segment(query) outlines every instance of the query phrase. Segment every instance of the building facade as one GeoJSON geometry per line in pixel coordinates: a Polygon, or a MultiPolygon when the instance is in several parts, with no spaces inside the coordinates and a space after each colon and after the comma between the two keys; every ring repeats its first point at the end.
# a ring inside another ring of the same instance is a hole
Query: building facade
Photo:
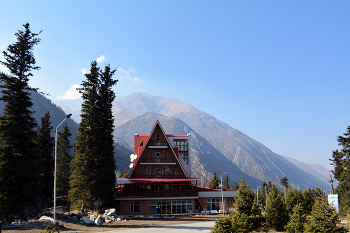
{"type": "Polygon", "coordinates": [[[146,135],[135,134],[134,139],[134,154],[132,160],[131,168],[127,178],[117,178],[116,201],[119,202],[120,210],[120,215],[159,215],[182,214],[200,213],[202,211],[217,211],[221,209],[222,196],[226,197],[231,197],[235,194],[235,190],[227,190],[221,191],[201,188],[197,186],[198,178],[191,178],[191,172],[190,135],[173,135],[165,133],[159,121],[157,120],[150,134],[146,135]]]}

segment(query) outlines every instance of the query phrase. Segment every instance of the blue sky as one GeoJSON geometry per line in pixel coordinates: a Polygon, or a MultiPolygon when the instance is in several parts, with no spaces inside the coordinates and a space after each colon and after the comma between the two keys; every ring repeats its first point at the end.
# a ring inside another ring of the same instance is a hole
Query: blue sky
{"type": "Polygon", "coordinates": [[[331,169],[328,160],[337,145],[336,137],[344,133],[350,122],[349,94],[350,78],[350,1],[287,1],[175,1],[106,1],[33,1],[1,0],[0,29],[0,51],[5,50],[9,44],[15,41],[14,33],[26,22],[30,23],[33,32],[43,31],[40,35],[41,43],[35,47],[34,53],[41,70],[35,73],[29,84],[51,94],[50,99],[77,98],[74,94],[67,91],[84,80],[83,71],[89,69],[91,62],[98,59],[102,68],[106,63],[119,70],[115,76],[120,80],[114,90],[118,96],[125,96],[139,91],[170,98],[176,98],[212,115],[267,146],[274,152],[310,163],[319,163],[331,169]]]}

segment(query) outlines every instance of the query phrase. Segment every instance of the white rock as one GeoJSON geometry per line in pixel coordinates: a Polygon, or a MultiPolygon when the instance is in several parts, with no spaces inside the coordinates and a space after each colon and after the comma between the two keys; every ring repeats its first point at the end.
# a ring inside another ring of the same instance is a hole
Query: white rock
{"type": "Polygon", "coordinates": [[[121,221],[123,220],[119,217],[115,220],[120,221],[121,221]]]}
{"type": "Polygon", "coordinates": [[[94,221],[96,218],[97,217],[93,214],[92,214],[89,216],[90,220],[94,221]]]}
{"type": "Polygon", "coordinates": [[[89,219],[84,219],[85,224],[93,224],[95,222],[89,219]]]}
{"type": "Polygon", "coordinates": [[[96,225],[101,225],[102,223],[101,216],[99,216],[94,220],[96,221],[94,221],[96,225]]]}
{"type": "Polygon", "coordinates": [[[54,219],[50,217],[46,216],[40,216],[42,217],[38,220],[42,221],[46,221],[47,220],[52,222],[53,224],[54,220],[54,219]]]}

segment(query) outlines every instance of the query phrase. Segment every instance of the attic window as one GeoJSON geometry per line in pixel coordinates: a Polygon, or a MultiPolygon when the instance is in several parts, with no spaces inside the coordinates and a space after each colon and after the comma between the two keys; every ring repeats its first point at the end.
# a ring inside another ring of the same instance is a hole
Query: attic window
{"type": "Polygon", "coordinates": [[[161,138],[158,133],[155,138],[156,143],[157,142],[160,142],[161,140],[161,138]]]}
{"type": "Polygon", "coordinates": [[[163,156],[164,158],[168,158],[168,156],[166,152],[167,151],[163,151],[163,156]]]}
{"type": "Polygon", "coordinates": [[[140,145],[141,148],[143,145],[143,140],[140,145]]]}

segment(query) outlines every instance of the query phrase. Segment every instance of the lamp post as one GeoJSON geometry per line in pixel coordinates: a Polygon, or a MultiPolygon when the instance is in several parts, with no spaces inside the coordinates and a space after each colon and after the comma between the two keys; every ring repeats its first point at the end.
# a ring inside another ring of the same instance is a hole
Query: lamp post
{"type": "Polygon", "coordinates": [[[221,186],[222,200],[222,210],[224,216],[224,208],[223,193],[223,189],[222,176],[229,172],[230,171],[228,171],[224,173],[220,176],[221,178],[221,186]]]}
{"type": "Polygon", "coordinates": [[[54,224],[56,224],[56,179],[57,163],[57,131],[59,127],[60,126],[73,114],[70,114],[56,127],[55,132],[55,158],[54,175],[54,224]]]}
{"type": "Polygon", "coordinates": [[[257,188],[257,206],[258,204],[258,188],[262,187],[260,186],[258,187],[257,188]]]}

